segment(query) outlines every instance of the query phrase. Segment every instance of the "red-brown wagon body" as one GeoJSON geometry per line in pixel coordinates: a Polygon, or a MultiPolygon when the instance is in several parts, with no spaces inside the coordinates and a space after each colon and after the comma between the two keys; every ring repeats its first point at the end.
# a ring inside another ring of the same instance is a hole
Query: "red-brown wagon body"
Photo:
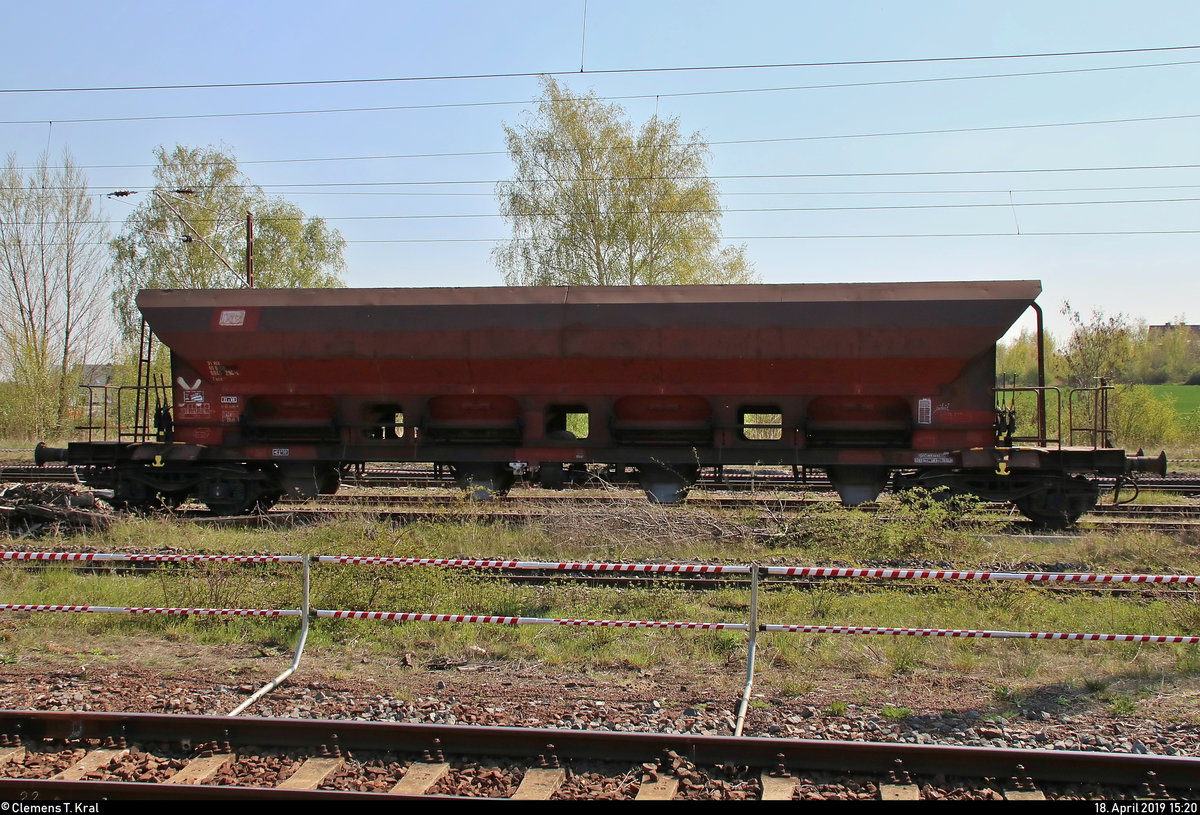
{"type": "MultiPolygon", "coordinates": [[[[341,466],[367,462],[429,461],[452,465],[462,480],[502,491],[516,464],[551,484],[561,483],[566,468],[600,463],[636,471],[652,496],[666,500],[684,491],[700,467],[761,463],[823,467],[848,502],[873,499],[893,471],[928,477],[973,471],[975,492],[1015,470],[1068,477],[1075,472],[1126,471],[1124,451],[1017,451],[999,445],[994,393],[995,344],[1041,292],[1037,281],[646,287],[142,291],[137,302],[149,326],[172,352],[173,425],[159,453],[172,468],[220,464],[250,468],[259,488],[308,494],[327,488],[341,466]]],[[[185,489],[205,495],[200,481],[185,489]]]]}

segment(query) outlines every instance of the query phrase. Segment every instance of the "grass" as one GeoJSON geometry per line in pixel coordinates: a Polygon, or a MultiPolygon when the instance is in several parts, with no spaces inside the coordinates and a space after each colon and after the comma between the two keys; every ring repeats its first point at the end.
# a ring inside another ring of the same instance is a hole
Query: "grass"
{"type": "Polygon", "coordinates": [[[1150,386],[1155,397],[1161,401],[1172,401],[1174,409],[1177,415],[1182,416],[1200,410],[1200,386],[1194,385],[1177,385],[1158,385],[1150,386]]]}
{"type": "Polygon", "coordinates": [[[1134,700],[1126,696],[1118,696],[1111,699],[1110,710],[1117,715],[1133,715],[1137,710],[1137,706],[1134,700]]]}
{"type": "MultiPolygon", "coordinates": [[[[763,562],[809,565],[886,563],[1008,570],[1051,568],[1074,571],[1200,573],[1200,551],[1194,539],[1142,532],[1080,535],[1070,546],[1020,538],[978,537],[988,523],[972,520],[970,508],[918,500],[892,504],[876,515],[823,505],[776,523],[758,520],[756,528],[704,511],[663,507],[609,508],[607,518],[567,526],[553,517],[543,526],[513,528],[498,524],[422,523],[397,529],[370,517],[276,530],[224,529],[152,518],[126,519],[103,533],[39,542],[38,549],[158,552],[166,540],[174,551],[205,553],[341,554],[573,560],[763,562]]],[[[883,681],[916,684],[951,675],[993,685],[995,704],[1015,705],[1041,687],[1066,686],[1086,675],[1085,688],[1097,697],[1110,683],[1200,676],[1200,648],[1107,643],[829,636],[769,633],[759,636],[761,676],[786,696],[819,698],[828,675],[852,677],[869,685],[883,681]]],[[[1180,592],[1135,595],[1058,593],[1030,585],[893,581],[876,587],[853,581],[830,581],[805,590],[786,588],[760,594],[760,622],[1124,633],[1192,633],[1200,629],[1200,604],[1180,592]]],[[[637,671],[673,665],[738,674],[745,664],[746,635],[736,631],[679,631],[319,620],[312,623],[308,652],[319,655],[360,654],[377,658],[413,653],[417,662],[521,662],[582,671],[637,671]]],[[[579,584],[514,585],[486,574],[428,567],[322,565],[312,568],[313,608],[584,618],[744,622],[749,615],[749,591],[738,586],[693,593],[672,576],[638,588],[586,587],[579,584]]],[[[161,567],[149,576],[120,573],[87,574],[62,566],[36,567],[0,564],[0,601],[11,603],[79,603],[120,606],[297,607],[301,574],[293,565],[192,564],[161,567]]],[[[111,660],[105,642],[112,638],[193,643],[204,647],[237,644],[285,655],[296,645],[296,619],[219,619],[149,615],[0,614],[0,664],[16,664],[25,654],[73,656],[93,663],[111,660]]]]}
{"type": "MultiPolygon", "coordinates": [[[[1195,506],[1195,500],[1192,496],[1179,492],[1169,492],[1143,489],[1138,492],[1136,498],[1132,501],[1132,505],[1160,505],[1183,506],[1195,506]]],[[[1112,493],[1109,491],[1102,495],[1099,504],[1111,504],[1112,493]]],[[[1131,495],[1129,488],[1123,488],[1120,499],[1123,504],[1131,495]]]]}
{"type": "Polygon", "coordinates": [[[900,706],[884,705],[881,710],[881,715],[885,718],[895,721],[903,720],[913,715],[913,711],[907,707],[900,706]]]}

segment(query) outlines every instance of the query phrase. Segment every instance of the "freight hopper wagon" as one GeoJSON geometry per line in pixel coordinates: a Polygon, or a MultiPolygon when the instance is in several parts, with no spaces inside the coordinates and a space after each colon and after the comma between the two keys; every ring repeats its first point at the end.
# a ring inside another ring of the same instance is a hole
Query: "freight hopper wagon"
{"type": "Polygon", "coordinates": [[[1092,410],[1087,445],[1072,447],[1045,407],[1050,389],[1033,389],[1042,408],[1035,440],[1014,438],[1014,418],[995,388],[995,344],[1041,292],[1037,281],[955,283],[324,290],[142,290],[137,301],[148,325],[171,352],[171,384],[161,389],[151,428],[149,394],[139,394],[144,426],[132,439],[72,443],[65,450],[39,449],[39,461],[60,460],[84,467],[88,482],[115,490],[115,499],[135,507],[196,498],[216,513],[234,514],[269,505],[283,495],[307,496],[335,492],[345,469],[369,462],[431,462],[444,465],[475,498],[502,493],[520,476],[556,488],[604,465],[608,477],[637,479],[653,501],[681,501],[703,468],[761,464],[823,468],[846,504],[874,500],[886,485],[940,487],[1016,504],[1029,517],[1054,526],[1071,523],[1097,502],[1097,476],[1124,478],[1136,471],[1165,469],[1165,457],[1147,459],[1113,448],[1092,410]]]}

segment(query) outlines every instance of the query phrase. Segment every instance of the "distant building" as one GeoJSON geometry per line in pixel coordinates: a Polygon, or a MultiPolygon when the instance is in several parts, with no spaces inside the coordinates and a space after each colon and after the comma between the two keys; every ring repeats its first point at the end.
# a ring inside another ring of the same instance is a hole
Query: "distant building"
{"type": "Polygon", "coordinates": [[[1148,333],[1148,338],[1152,340],[1161,340],[1169,331],[1173,331],[1180,327],[1187,329],[1189,333],[1188,342],[1189,347],[1190,347],[1200,342],[1200,325],[1191,325],[1181,326],[1178,324],[1166,324],[1162,325],[1149,325],[1147,329],[1148,333]]]}
{"type": "Polygon", "coordinates": [[[116,398],[108,386],[114,385],[115,365],[108,364],[81,364],[78,370],[80,389],[78,396],[80,400],[79,407],[73,411],[73,420],[77,422],[76,430],[88,430],[88,440],[92,440],[94,432],[105,432],[106,425],[110,423],[110,414],[115,414],[116,398]]]}
{"type": "Polygon", "coordinates": [[[115,366],[110,363],[108,364],[85,364],[80,367],[80,384],[84,385],[103,386],[113,384],[115,370],[115,366]]]}

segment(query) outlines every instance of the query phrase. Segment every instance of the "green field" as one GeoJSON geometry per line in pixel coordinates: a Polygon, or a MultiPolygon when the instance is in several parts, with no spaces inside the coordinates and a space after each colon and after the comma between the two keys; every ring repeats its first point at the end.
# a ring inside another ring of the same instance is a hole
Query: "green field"
{"type": "Polygon", "coordinates": [[[1157,385],[1151,386],[1155,397],[1163,401],[1174,400],[1174,407],[1177,414],[1182,415],[1190,413],[1200,409],[1200,386],[1194,385],[1157,385]]]}

